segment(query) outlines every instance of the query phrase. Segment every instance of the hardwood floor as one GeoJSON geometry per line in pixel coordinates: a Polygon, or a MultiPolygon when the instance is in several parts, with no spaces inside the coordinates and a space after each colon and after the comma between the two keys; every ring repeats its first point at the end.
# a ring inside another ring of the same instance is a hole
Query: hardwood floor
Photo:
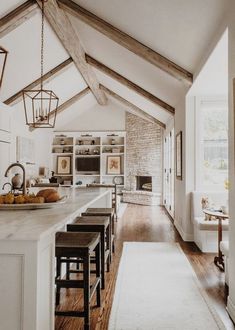
{"type": "MultiPolygon", "coordinates": [[[[212,302],[214,307],[223,321],[227,329],[235,329],[235,328],[226,311],[226,306],[224,290],[224,274],[213,263],[214,254],[205,254],[201,253],[194,243],[189,243],[183,242],[180,236],[168,216],[164,208],[156,207],[144,206],[129,204],[122,218],[118,220],[116,231],[116,250],[115,257],[113,261],[110,273],[107,273],[106,288],[102,293],[102,307],[97,309],[94,305],[94,298],[92,302],[91,323],[91,330],[104,330],[108,329],[108,322],[112,304],[116,278],[119,262],[121,257],[123,242],[128,241],[159,242],[179,242],[184,252],[187,256],[197,276],[212,302]]],[[[82,308],[82,295],[72,288],[66,291],[62,289],[61,309],[75,309],[82,308]]],[[[56,317],[56,330],[76,330],[83,329],[83,320],[79,318],[72,318],[56,317]]]]}

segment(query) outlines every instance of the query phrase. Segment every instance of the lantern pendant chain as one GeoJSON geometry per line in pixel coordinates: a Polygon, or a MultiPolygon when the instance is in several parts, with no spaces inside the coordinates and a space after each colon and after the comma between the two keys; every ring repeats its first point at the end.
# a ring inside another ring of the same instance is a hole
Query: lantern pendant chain
{"type": "Polygon", "coordinates": [[[42,14],[41,35],[41,91],[43,88],[43,72],[44,56],[44,17],[45,19],[44,10],[44,0],[42,0],[42,14]]]}

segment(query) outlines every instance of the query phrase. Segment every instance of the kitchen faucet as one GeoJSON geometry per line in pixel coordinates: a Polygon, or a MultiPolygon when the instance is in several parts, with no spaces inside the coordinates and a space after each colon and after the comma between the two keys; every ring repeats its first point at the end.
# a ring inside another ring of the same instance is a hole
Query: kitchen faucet
{"type": "Polygon", "coordinates": [[[25,167],[21,164],[17,162],[18,163],[13,163],[10,165],[9,166],[6,171],[5,173],[5,177],[9,176],[8,175],[9,170],[13,168],[14,167],[20,167],[22,169],[23,173],[23,193],[25,196],[26,192],[26,178],[25,167]]]}
{"type": "Polygon", "coordinates": [[[10,192],[12,192],[12,188],[13,188],[11,183],[9,182],[7,182],[3,184],[2,189],[3,191],[5,188],[5,186],[10,185],[10,188],[11,186],[10,192]]]}

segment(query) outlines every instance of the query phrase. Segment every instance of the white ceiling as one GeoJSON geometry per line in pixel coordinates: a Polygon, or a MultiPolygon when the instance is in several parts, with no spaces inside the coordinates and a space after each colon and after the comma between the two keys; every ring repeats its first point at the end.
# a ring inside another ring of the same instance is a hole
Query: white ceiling
{"type": "MultiPolygon", "coordinates": [[[[1,45],[10,52],[9,53],[6,65],[6,73],[4,77],[4,83],[1,90],[1,99],[4,100],[24,87],[36,79],[40,77],[40,30],[41,18],[39,9],[35,15],[8,34],[1,38],[1,45]]],[[[44,71],[46,72],[59,64],[69,57],[51,27],[46,22],[45,27],[45,60],[44,71]]]]}
{"type": "Polygon", "coordinates": [[[120,74],[152,93],[173,106],[176,104],[179,97],[179,93],[185,93],[185,87],[183,83],[171,77],[166,73],[119,45],[71,15],[69,17],[77,31],[81,39],[85,41],[85,49],[88,54],[120,74]]]}
{"type": "Polygon", "coordinates": [[[2,17],[4,16],[25,2],[25,0],[1,0],[0,13],[0,17],[2,17]]]}
{"type": "Polygon", "coordinates": [[[100,0],[96,1],[92,0],[75,0],[73,1],[100,17],[129,35],[180,65],[186,69],[193,72],[195,71],[202,54],[213,36],[223,17],[230,0],[130,0],[100,0]]]}
{"type": "MultiPolygon", "coordinates": [[[[229,1],[225,0],[143,0],[74,0],[75,2],[99,16],[126,33],[190,71],[195,72],[209,42],[216,33],[217,28],[222,20],[229,1]]],[[[87,53],[169,104],[175,106],[180,98],[187,93],[187,87],[182,83],[109,39],[76,18],[68,15],[78,34],[81,39],[87,53]]],[[[0,44],[6,48],[9,52],[3,86],[0,95],[2,102],[6,99],[39,77],[40,73],[40,10],[35,15],[0,40],[0,44]]],[[[95,71],[100,82],[118,94],[166,124],[170,117],[169,113],[102,73],[96,70],[95,71]]],[[[61,104],[87,86],[77,69],[72,65],[47,84],[60,98],[61,104]]],[[[45,73],[69,57],[52,29],[46,23],[45,40],[45,73]]],[[[24,0],[1,0],[0,15],[3,16],[24,2],[24,0]]],[[[62,117],[69,123],[84,110],[76,111],[76,104],[60,116],[58,122],[63,123],[62,117]]],[[[79,101],[79,108],[86,109],[94,106],[95,98],[90,94],[79,101]]]]}

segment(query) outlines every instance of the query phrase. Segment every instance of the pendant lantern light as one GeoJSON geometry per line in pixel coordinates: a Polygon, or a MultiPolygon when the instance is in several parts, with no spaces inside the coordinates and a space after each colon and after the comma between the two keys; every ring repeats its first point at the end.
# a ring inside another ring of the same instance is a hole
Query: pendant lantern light
{"type": "Polygon", "coordinates": [[[0,87],[1,89],[3,78],[3,77],[5,69],[6,61],[8,53],[8,51],[6,51],[1,45],[0,48],[0,87]]]}
{"type": "Polygon", "coordinates": [[[44,22],[45,18],[44,11],[44,3],[48,0],[42,0],[41,17],[41,73],[40,88],[36,90],[37,89],[27,90],[23,90],[23,99],[25,115],[26,123],[28,126],[36,128],[53,128],[55,125],[57,111],[59,99],[53,91],[43,88],[43,77],[44,69],[43,71],[44,59],[44,22]]]}

